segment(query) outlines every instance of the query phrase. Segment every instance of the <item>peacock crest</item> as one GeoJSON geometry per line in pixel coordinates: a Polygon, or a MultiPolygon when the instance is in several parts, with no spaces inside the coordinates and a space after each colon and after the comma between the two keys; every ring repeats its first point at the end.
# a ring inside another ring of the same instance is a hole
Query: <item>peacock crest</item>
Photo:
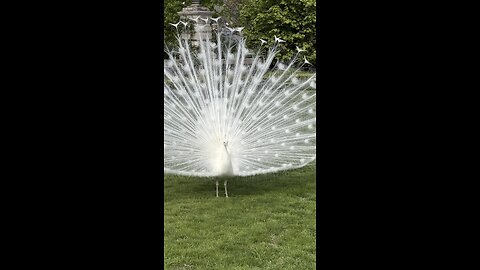
{"type": "Polygon", "coordinates": [[[243,28],[219,27],[218,18],[210,18],[197,23],[197,28],[212,24],[212,37],[207,36],[204,32],[199,31],[195,45],[182,35],[182,30],[187,30],[187,23],[172,24],[177,30],[177,43],[175,48],[166,48],[169,57],[164,68],[164,172],[192,176],[220,176],[227,175],[248,176],[274,172],[302,167],[316,159],[316,73],[305,79],[298,76],[299,72],[310,64],[302,55],[302,50],[297,47],[297,53],[288,64],[276,60],[276,55],[283,45],[284,41],[277,37],[272,38],[273,45],[268,48],[266,40],[259,40],[259,48],[255,53],[247,49],[245,38],[237,35],[243,28]]]}

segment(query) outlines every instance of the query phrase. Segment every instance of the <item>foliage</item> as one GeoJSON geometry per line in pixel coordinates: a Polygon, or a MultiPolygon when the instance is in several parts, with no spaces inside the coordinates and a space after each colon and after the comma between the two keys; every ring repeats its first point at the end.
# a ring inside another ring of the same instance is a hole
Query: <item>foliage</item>
{"type": "MultiPolygon", "coordinates": [[[[272,44],[274,35],[286,41],[285,48],[279,53],[279,57],[283,60],[290,60],[296,52],[296,46],[307,51],[303,53],[311,63],[316,64],[316,0],[202,0],[202,5],[215,12],[214,16],[222,16],[229,22],[232,27],[245,27],[244,34],[247,38],[247,46],[253,49],[259,45],[259,38],[267,40],[272,44]]],[[[177,12],[181,11],[184,6],[189,6],[192,0],[165,0],[165,20],[164,27],[166,44],[171,44],[175,42],[174,37],[174,28],[168,23],[176,23],[180,20],[177,12]],[[185,5],[181,4],[185,1],[185,5]]]]}
{"type": "MultiPolygon", "coordinates": [[[[165,43],[170,45],[176,43],[175,36],[175,28],[170,25],[170,23],[178,23],[180,19],[178,12],[182,11],[183,8],[191,4],[191,0],[164,0],[164,35],[165,43]]],[[[208,7],[211,11],[215,11],[215,6],[222,5],[223,0],[202,0],[202,6],[208,7]]],[[[214,13],[214,17],[219,14],[214,13]]]]}
{"type": "MultiPolygon", "coordinates": [[[[300,169],[274,174],[269,174],[243,178],[237,177],[228,181],[229,198],[221,197],[215,198],[215,180],[191,178],[179,176],[165,175],[164,190],[164,269],[315,269],[316,259],[316,199],[315,162],[300,169]]],[[[223,196],[223,182],[221,181],[220,195],[223,196]]]]}
{"type": "Polygon", "coordinates": [[[174,36],[175,30],[174,32],[174,27],[171,26],[170,23],[177,23],[180,19],[178,14],[176,13],[180,11],[181,11],[184,6],[181,2],[191,2],[191,0],[186,1],[184,0],[165,0],[164,3],[164,39],[166,44],[172,44],[175,40],[174,36]]]}
{"type": "Polygon", "coordinates": [[[250,38],[248,42],[250,47],[259,44],[258,38],[267,40],[272,44],[274,35],[286,41],[285,50],[279,54],[282,60],[290,60],[296,52],[296,46],[307,51],[304,53],[309,61],[315,64],[316,58],[316,30],[315,26],[316,20],[316,0],[247,0],[240,14],[240,20],[245,29],[245,35],[250,38]]]}
{"type": "Polygon", "coordinates": [[[245,6],[245,2],[248,0],[223,0],[223,4],[220,8],[220,15],[231,25],[229,26],[237,27],[241,27],[240,20],[240,13],[241,9],[245,6]]]}

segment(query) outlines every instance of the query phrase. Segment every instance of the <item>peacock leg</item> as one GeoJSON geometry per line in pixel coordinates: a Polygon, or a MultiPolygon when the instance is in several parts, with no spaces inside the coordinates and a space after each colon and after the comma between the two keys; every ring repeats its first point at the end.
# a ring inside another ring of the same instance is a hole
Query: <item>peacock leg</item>
{"type": "Polygon", "coordinates": [[[227,179],[224,184],[225,188],[225,194],[228,199],[227,183],[227,179]]]}
{"type": "Polygon", "coordinates": [[[216,197],[219,197],[219,190],[218,192],[219,183],[217,179],[216,184],[216,197]]]}

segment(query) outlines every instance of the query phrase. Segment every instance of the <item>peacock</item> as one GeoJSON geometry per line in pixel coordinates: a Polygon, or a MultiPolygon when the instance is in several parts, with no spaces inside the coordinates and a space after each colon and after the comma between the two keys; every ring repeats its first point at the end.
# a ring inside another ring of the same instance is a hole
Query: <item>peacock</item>
{"type": "MultiPolygon", "coordinates": [[[[286,42],[279,37],[273,36],[270,47],[267,40],[262,39],[258,40],[258,49],[254,52],[246,48],[246,39],[241,35],[243,28],[232,28],[220,25],[219,18],[205,18],[192,22],[180,22],[172,25],[176,30],[177,43],[171,48],[166,47],[165,51],[169,58],[164,65],[164,173],[189,176],[225,178],[225,196],[228,197],[227,185],[229,176],[251,176],[260,174],[271,173],[303,167],[316,159],[316,73],[304,79],[298,75],[301,70],[311,65],[299,47],[291,62],[280,61],[276,57],[286,42]],[[195,42],[185,37],[189,23],[196,25],[197,33],[195,42]],[[212,30],[211,36],[200,29],[208,25],[212,30]]],[[[218,179],[216,185],[216,194],[218,198],[218,179]]]]}

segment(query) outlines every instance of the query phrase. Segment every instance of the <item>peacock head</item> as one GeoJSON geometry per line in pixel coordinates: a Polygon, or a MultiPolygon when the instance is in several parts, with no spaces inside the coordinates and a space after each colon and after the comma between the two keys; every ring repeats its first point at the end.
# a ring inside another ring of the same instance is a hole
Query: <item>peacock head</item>
{"type": "Polygon", "coordinates": [[[228,146],[228,142],[229,141],[225,140],[223,142],[224,147],[227,148],[228,146]]]}

